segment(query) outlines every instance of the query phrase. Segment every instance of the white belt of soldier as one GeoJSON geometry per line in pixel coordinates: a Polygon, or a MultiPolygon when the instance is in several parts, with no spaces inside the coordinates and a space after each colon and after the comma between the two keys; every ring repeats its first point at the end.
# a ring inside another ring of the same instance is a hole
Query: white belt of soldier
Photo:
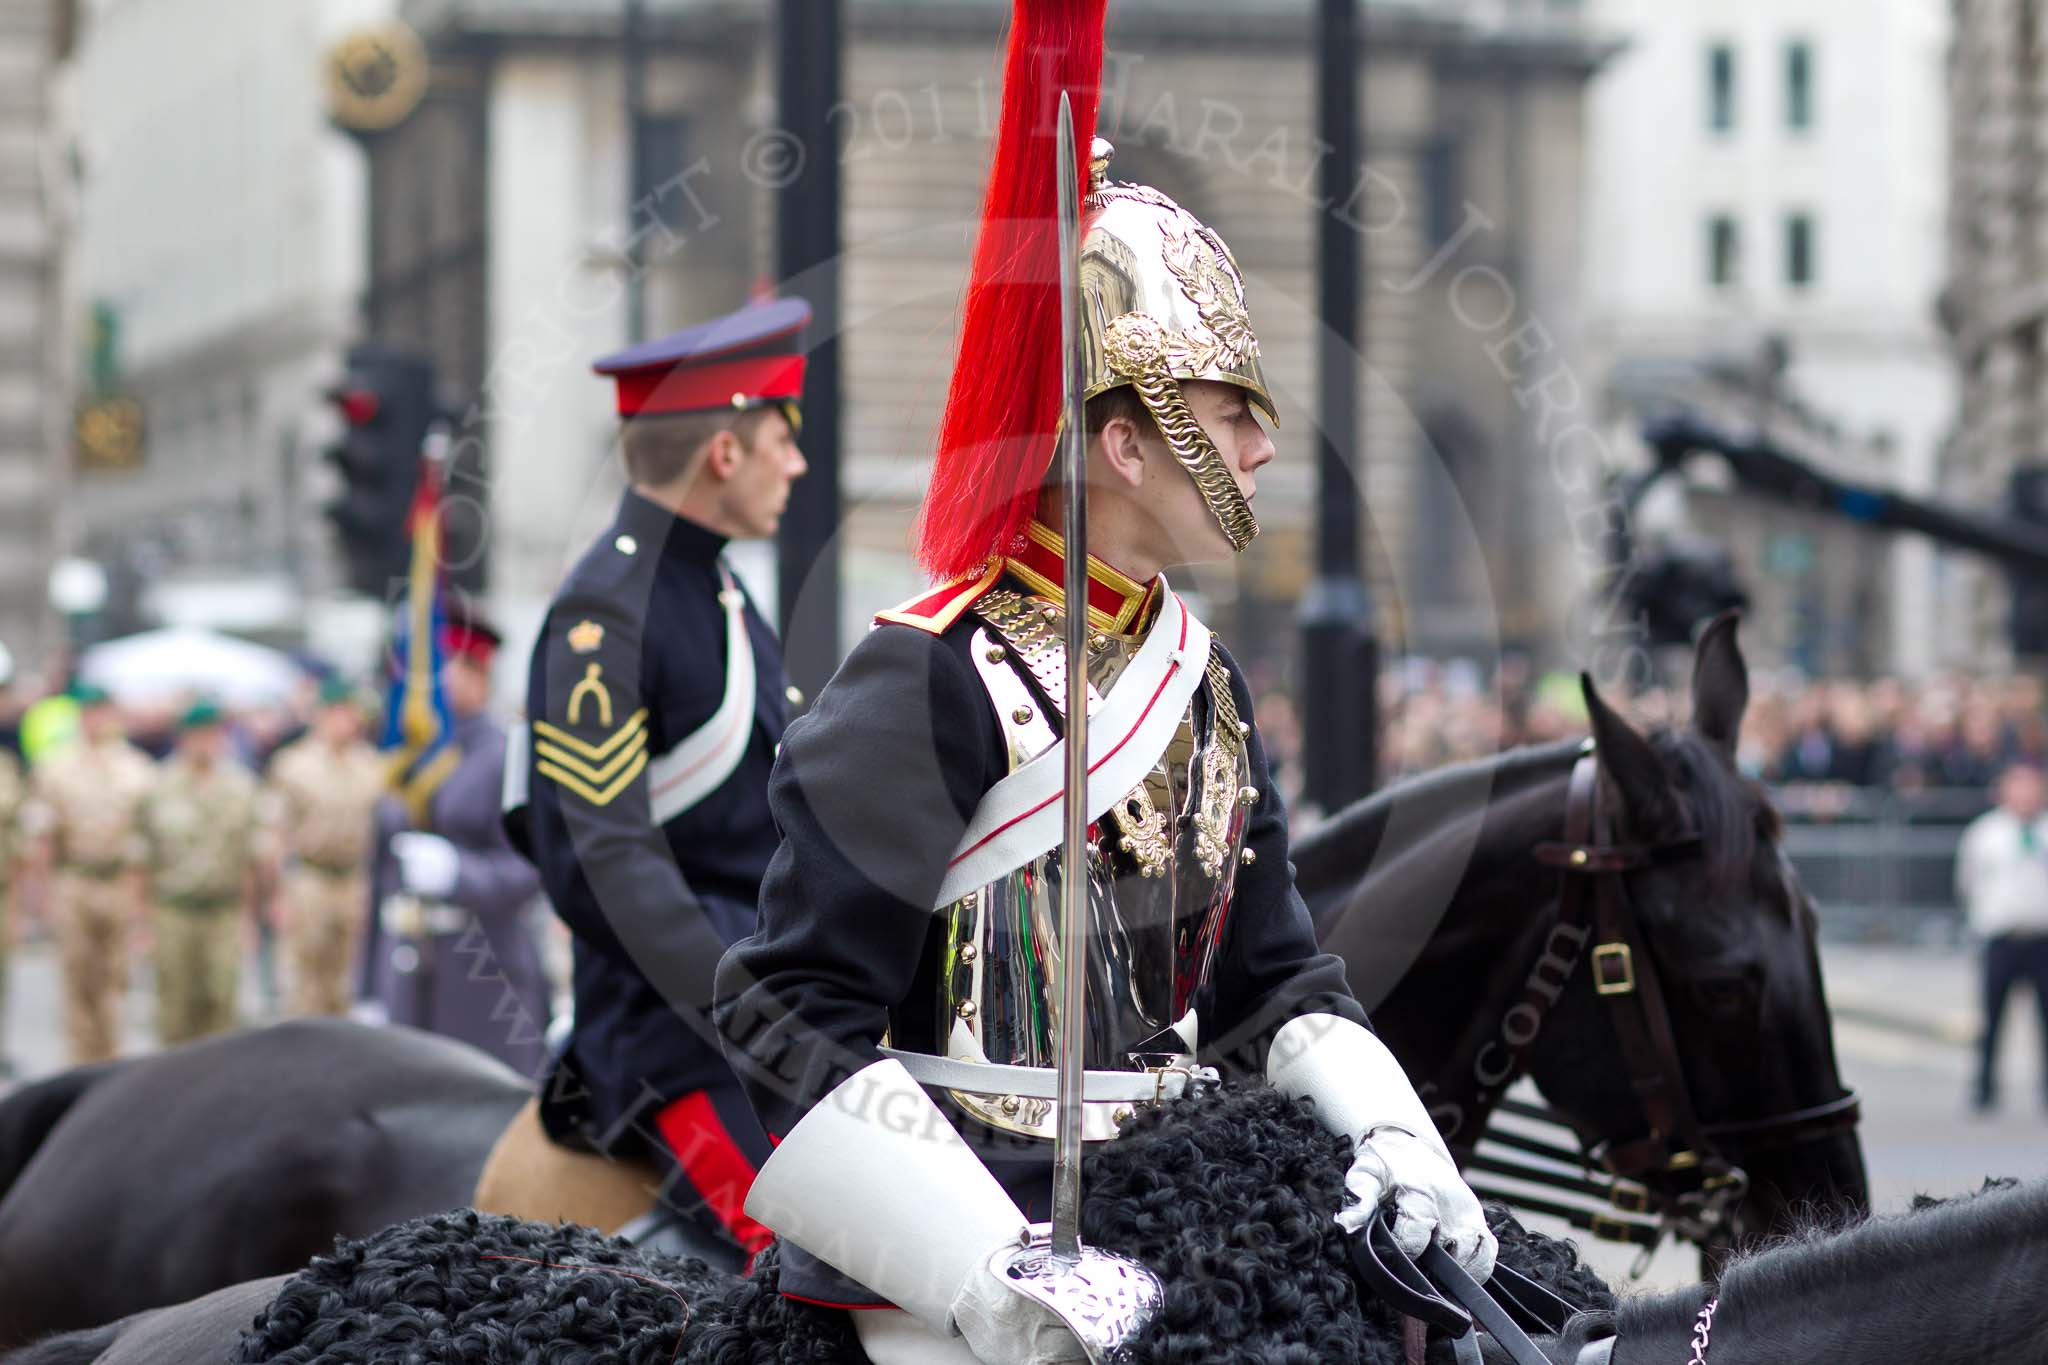
{"type": "Polygon", "coordinates": [[[427,900],[404,892],[385,897],[379,908],[379,921],[384,932],[396,938],[416,939],[430,934],[441,935],[466,932],[472,921],[472,913],[465,908],[441,901],[427,900]]]}

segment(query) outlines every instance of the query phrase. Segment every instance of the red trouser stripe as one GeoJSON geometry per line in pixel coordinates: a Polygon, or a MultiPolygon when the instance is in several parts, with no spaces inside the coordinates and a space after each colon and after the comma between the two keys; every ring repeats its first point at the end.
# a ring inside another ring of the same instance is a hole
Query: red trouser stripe
{"type": "Polygon", "coordinates": [[[670,1104],[657,1115],[656,1126],[706,1205],[740,1245],[750,1253],[757,1253],[772,1241],[774,1233],[745,1214],[744,1203],[756,1172],[719,1117],[708,1093],[699,1091],[670,1104]]]}

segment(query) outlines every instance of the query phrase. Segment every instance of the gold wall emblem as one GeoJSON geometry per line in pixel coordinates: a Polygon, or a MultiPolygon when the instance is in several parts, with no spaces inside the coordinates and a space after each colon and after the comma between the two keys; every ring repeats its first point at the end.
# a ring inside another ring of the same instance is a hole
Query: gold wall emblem
{"type": "Polygon", "coordinates": [[[393,21],[348,32],[329,51],[326,58],[327,105],[331,120],[346,130],[361,133],[380,132],[396,126],[411,114],[427,93],[430,63],[427,52],[416,32],[403,22],[393,21]]]}

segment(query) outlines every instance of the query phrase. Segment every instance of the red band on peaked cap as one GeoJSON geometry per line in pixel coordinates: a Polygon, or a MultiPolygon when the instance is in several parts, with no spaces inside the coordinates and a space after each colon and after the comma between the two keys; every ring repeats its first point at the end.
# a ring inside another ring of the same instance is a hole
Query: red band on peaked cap
{"type": "Polygon", "coordinates": [[[800,396],[805,370],[804,332],[813,315],[809,304],[801,298],[781,298],[755,303],[726,315],[605,356],[592,364],[595,372],[616,381],[616,411],[623,417],[751,407],[760,403],[789,401],[800,396]]]}
{"type": "Polygon", "coordinates": [[[772,355],[616,375],[617,411],[620,416],[675,414],[705,410],[743,408],[762,402],[793,399],[801,395],[806,363],[804,355],[772,355]]]}
{"type": "Polygon", "coordinates": [[[489,666],[501,642],[496,633],[486,628],[468,624],[449,623],[441,627],[440,640],[443,651],[451,657],[466,657],[481,666],[489,666]]]}
{"type": "Polygon", "coordinates": [[[1031,516],[1052,450],[1061,394],[1056,128],[1059,96],[1063,89],[1073,102],[1078,190],[1084,192],[1099,103],[1105,0],[1014,0],[998,129],[960,325],[958,351],[919,527],[919,560],[932,577],[945,581],[973,570],[1013,542],[1031,516]]]}

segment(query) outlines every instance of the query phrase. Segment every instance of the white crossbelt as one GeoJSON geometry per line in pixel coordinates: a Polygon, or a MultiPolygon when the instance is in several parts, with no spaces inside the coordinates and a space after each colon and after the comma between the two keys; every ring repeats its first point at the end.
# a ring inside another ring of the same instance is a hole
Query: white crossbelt
{"type": "Polygon", "coordinates": [[[723,562],[718,567],[723,586],[719,596],[726,611],[727,671],[724,696],[718,709],[705,724],[648,765],[649,800],[655,825],[661,825],[694,807],[730,777],[743,759],[751,739],[755,710],[756,666],[744,617],[744,596],[723,562]]]}
{"type": "MultiPolygon", "coordinates": [[[[935,1088],[1049,1101],[1057,1098],[1057,1072],[1054,1068],[1011,1065],[963,1060],[881,1046],[881,1056],[900,1062],[916,1082],[935,1088]]],[[[1212,1068],[1189,1065],[1138,1071],[1085,1071],[1083,1100],[1091,1102],[1145,1103],[1181,1097],[1190,1081],[1213,1081],[1217,1074],[1212,1068]]]]}
{"type": "MultiPolygon", "coordinates": [[[[744,615],[744,596],[730,572],[722,562],[718,567],[723,586],[718,596],[726,614],[726,680],[721,704],[707,722],[647,766],[652,823],[662,825],[691,809],[731,777],[743,759],[751,740],[755,712],[756,664],[744,615]]],[[[500,809],[507,816],[524,809],[530,802],[531,732],[524,720],[509,728],[500,809]]]]}
{"type": "MultiPolygon", "coordinates": [[[[1105,700],[1089,712],[1087,820],[1096,821],[1145,778],[1173,738],[1204,675],[1212,641],[1208,628],[1190,613],[1162,577],[1163,605],[1152,630],[1105,700]]],[[[1059,741],[985,792],[964,833],[937,894],[935,907],[943,908],[1059,846],[1063,822],[1064,740],[1059,741]]]]}
{"type": "Polygon", "coordinates": [[[531,730],[525,719],[508,726],[504,764],[501,782],[501,813],[509,815],[525,809],[530,801],[531,730]]]}
{"type": "Polygon", "coordinates": [[[467,932],[475,918],[468,909],[445,902],[431,901],[401,893],[386,897],[379,907],[380,926],[385,933],[400,938],[412,938],[424,934],[447,935],[467,932]]]}

